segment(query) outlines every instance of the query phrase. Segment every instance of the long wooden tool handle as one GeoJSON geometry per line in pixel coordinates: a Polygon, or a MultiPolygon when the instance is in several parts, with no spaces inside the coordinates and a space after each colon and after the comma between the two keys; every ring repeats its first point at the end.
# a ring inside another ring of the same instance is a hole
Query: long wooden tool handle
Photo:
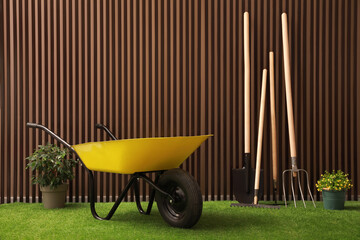
{"type": "MultiPolygon", "coordinates": [[[[287,110],[289,130],[290,148],[291,158],[292,170],[297,170],[296,155],[296,146],[295,137],[293,108],[291,88],[291,84],[290,63],[290,53],[289,48],[288,31],[287,14],[283,12],[282,17],[282,28],[283,42],[284,62],[285,82],[286,94],[287,110]]],[[[293,176],[296,177],[296,171],[293,176]]]]}
{"type": "Polygon", "coordinates": [[[245,11],[244,16],[244,104],[245,126],[244,133],[245,135],[245,153],[250,153],[250,62],[249,29],[249,13],[245,11]]]}
{"type": "Polygon", "coordinates": [[[257,150],[256,161],[256,171],[255,175],[254,194],[254,204],[258,204],[258,195],[260,179],[261,156],[262,150],[263,129],[264,121],[265,102],[266,96],[266,86],[267,70],[265,69],[263,70],[262,79],[262,80],[261,101],[260,106],[259,125],[258,136],[257,150]]]}
{"type": "Polygon", "coordinates": [[[270,51],[269,56],[269,65],[270,85],[270,102],[271,122],[271,130],[272,150],[272,155],[273,175],[273,182],[274,188],[276,191],[277,187],[277,181],[278,177],[277,172],[278,167],[277,164],[277,142],[276,121],[275,103],[274,76],[274,53],[270,51]]]}

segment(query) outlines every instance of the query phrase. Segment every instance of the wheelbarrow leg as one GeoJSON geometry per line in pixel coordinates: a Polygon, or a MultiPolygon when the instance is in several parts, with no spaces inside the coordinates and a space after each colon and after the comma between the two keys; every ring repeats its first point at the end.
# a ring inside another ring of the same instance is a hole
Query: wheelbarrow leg
{"type": "Polygon", "coordinates": [[[124,189],[108,214],[105,218],[100,217],[97,213],[95,209],[95,190],[94,177],[92,171],[88,169],[89,175],[89,184],[90,206],[92,214],[95,219],[102,220],[110,220],[113,215],[127,193],[133,184],[135,184],[135,196],[137,205],[140,213],[149,215],[153,204],[155,192],[153,191],[157,191],[168,198],[172,201],[175,201],[172,196],[171,196],[166,192],[161,189],[156,185],[158,180],[161,173],[159,173],[154,182],[149,178],[145,175],[141,173],[137,173],[132,175],[128,183],[124,189]],[[140,203],[138,186],[137,185],[137,179],[141,178],[154,188],[153,189],[150,198],[149,204],[146,213],[142,208],[140,203]]]}
{"type": "Polygon", "coordinates": [[[97,213],[95,209],[95,189],[94,178],[93,174],[91,170],[87,170],[89,171],[89,184],[90,206],[92,214],[93,215],[95,219],[102,220],[107,220],[111,219],[111,218],[122,201],[123,199],[126,195],[130,188],[134,183],[137,179],[137,177],[136,176],[132,176],[130,180],[113,206],[108,214],[105,218],[100,217],[97,213]]]}
{"type": "MultiPolygon", "coordinates": [[[[135,198],[138,210],[141,214],[148,215],[152,212],[151,211],[155,197],[156,189],[154,188],[152,189],[149,200],[148,206],[146,212],[143,209],[140,202],[140,198],[139,191],[138,182],[137,180],[134,184],[134,186],[135,198]]],[[[158,182],[159,178],[161,174],[157,172],[154,184],[156,185],[158,182]]]]}

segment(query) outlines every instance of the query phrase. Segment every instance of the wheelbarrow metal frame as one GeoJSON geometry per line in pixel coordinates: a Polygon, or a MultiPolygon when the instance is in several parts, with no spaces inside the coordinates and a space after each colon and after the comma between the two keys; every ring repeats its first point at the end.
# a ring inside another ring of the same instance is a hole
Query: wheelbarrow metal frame
{"type": "MultiPolygon", "coordinates": [[[[83,167],[88,171],[89,181],[89,189],[90,207],[92,214],[95,219],[102,220],[110,220],[124,198],[127,194],[129,190],[133,185],[134,189],[134,192],[136,204],[139,212],[145,215],[149,215],[151,211],[155,197],[156,190],[170,199],[170,200],[174,201],[173,197],[158,187],[157,184],[160,177],[165,171],[155,171],[156,174],[155,181],[153,181],[148,177],[144,174],[152,172],[137,172],[131,175],[131,177],[129,181],[125,187],[109,212],[106,217],[100,217],[96,211],[95,206],[95,184],[94,175],[92,170],[88,169],[81,159],[72,146],[53,132],[44,126],[40,124],[32,123],[27,123],[26,125],[31,128],[38,128],[44,131],[52,137],[57,140],[61,143],[73,153],[80,162],[83,167]],[[146,211],[142,208],[140,201],[139,187],[138,185],[139,179],[142,179],[149,184],[153,188],[151,192],[149,202],[146,211]]],[[[104,130],[114,141],[118,139],[112,134],[108,128],[101,124],[96,124],[96,127],[104,130]]]]}

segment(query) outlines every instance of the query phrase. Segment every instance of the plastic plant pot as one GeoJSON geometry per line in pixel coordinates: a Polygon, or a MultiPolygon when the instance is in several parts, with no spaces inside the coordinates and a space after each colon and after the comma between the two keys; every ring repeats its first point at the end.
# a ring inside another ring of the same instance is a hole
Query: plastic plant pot
{"type": "Polygon", "coordinates": [[[344,208],[346,191],[341,191],[327,190],[323,190],[322,192],[324,208],[330,210],[343,210],[344,208]]]}

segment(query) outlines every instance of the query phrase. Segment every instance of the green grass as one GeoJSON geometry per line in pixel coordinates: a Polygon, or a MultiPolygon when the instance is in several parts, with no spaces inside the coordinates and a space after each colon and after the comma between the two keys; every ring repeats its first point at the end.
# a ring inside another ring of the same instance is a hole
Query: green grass
{"type": "MultiPolygon", "coordinates": [[[[324,210],[321,202],[317,202],[317,209],[313,208],[309,201],[307,210],[302,207],[294,208],[292,203],[288,208],[283,207],[279,210],[273,209],[268,209],[236,207],[230,207],[230,201],[223,201],[219,202],[205,202],[202,216],[199,222],[191,229],[178,229],[168,226],[162,219],[155,204],[150,216],[140,215],[137,211],[135,203],[122,203],[113,217],[110,221],[102,221],[96,220],[92,217],[88,203],[67,204],[65,209],[45,210],[42,204],[12,203],[0,205],[0,239],[241,239],[360,239],[360,202],[353,202],[347,201],[343,211],[336,211],[324,210]]],[[[101,203],[96,205],[99,214],[103,216],[111,207],[113,203],[101,203]]]]}

